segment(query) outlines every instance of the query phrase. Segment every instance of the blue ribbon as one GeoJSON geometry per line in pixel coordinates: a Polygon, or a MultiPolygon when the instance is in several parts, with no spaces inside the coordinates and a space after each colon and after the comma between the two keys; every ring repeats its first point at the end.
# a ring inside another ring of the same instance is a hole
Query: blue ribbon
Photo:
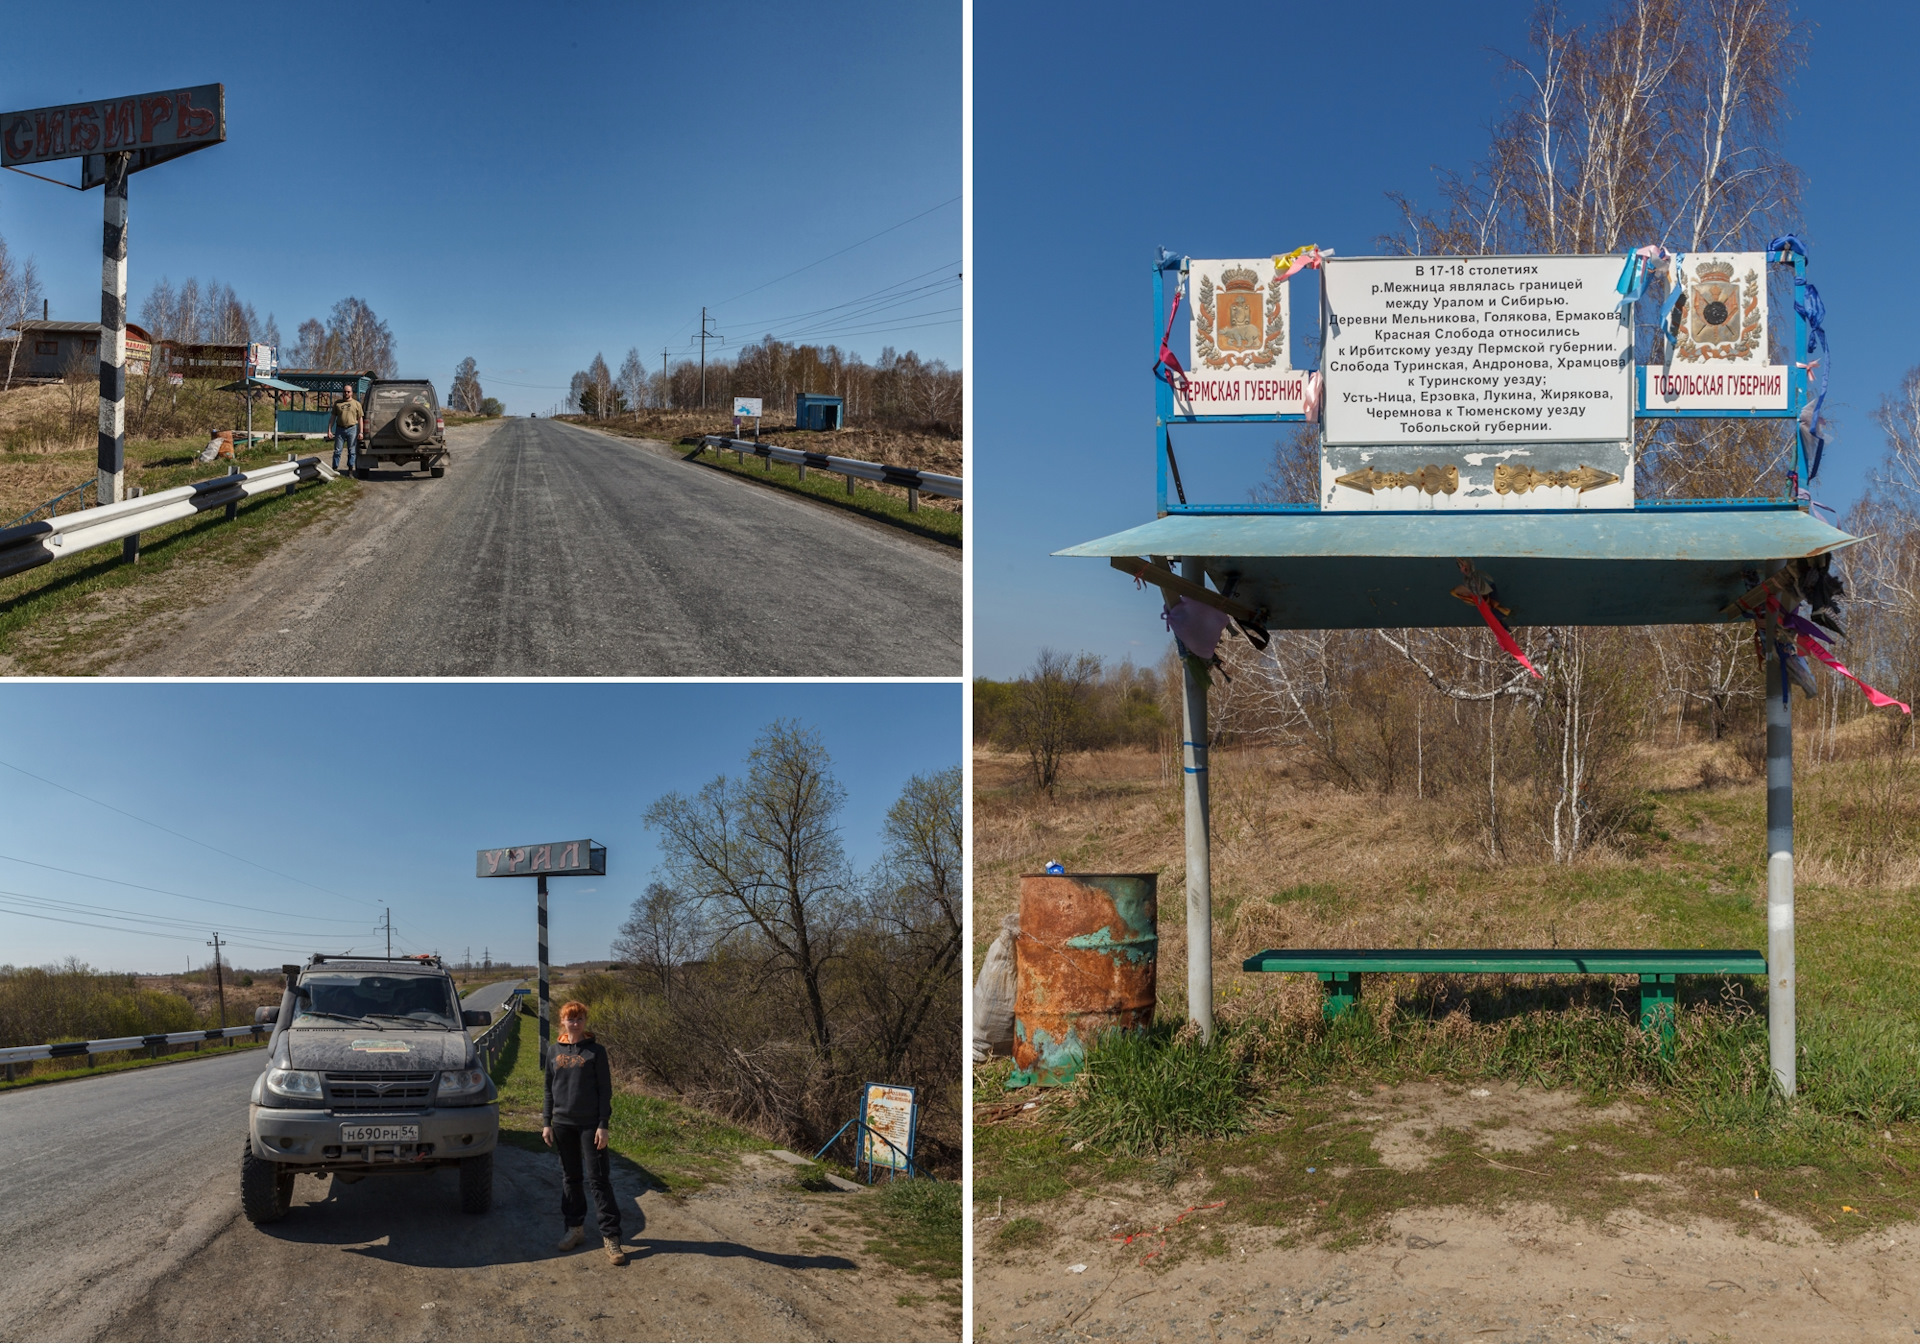
{"type": "MultiPolygon", "coordinates": [[[[1826,309],[1816,287],[1796,273],[1794,310],[1808,324],[1808,336],[1805,353],[1812,356],[1818,348],[1820,355],[1816,395],[1804,426],[1813,445],[1808,467],[1808,483],[1812,482],[1817,476],[1824,453],[1825,439],[1820,429],[1820,418],[1829,379],[1830,352],[1823,324],[1826,309]]],[[[1796,235],[1788,234],[1774,239],[1769,245],[1769,251],[1797,255],[1804,261],[1809,258],[1805,248],[1796,235]]]]}
{"type": "Polygon", "coordinates": [[[1648,268],[1644,259],[1640,257],[1637,250],[1629,250],[1623,268],[1616,285],[1617,292],[1630,302],[1638,302],[1644,293],[1648,279],[1648,268]]]}

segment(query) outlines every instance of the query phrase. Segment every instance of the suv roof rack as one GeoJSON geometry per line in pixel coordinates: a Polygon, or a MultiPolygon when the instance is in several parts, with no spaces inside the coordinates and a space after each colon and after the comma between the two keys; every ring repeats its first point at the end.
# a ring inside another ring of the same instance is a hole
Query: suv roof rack
{"type": "MultiPolygon", "coordinates": [[[[308,966],[325,964],[330,960],[341,961],[428,965],[445,968],[439,954],[416,954],[400,956],[385,956],[374,954],[325,954],[315,953],[309,959],[308,966]]],[[[298,967],[283,967],[283,971],[296,971],[298,967]]]]}

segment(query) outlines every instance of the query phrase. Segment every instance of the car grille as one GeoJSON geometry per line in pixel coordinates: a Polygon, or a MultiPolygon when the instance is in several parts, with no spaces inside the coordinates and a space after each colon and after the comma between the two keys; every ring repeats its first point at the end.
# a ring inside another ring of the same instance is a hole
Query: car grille
{"type": "Polygon", "coordinates": [[[327,1073],[325,1077],[328,1094],[334,1111],[390,1111],[428,1108],[431,1099],[434,1077],[433,1073],[327,1073]]]}

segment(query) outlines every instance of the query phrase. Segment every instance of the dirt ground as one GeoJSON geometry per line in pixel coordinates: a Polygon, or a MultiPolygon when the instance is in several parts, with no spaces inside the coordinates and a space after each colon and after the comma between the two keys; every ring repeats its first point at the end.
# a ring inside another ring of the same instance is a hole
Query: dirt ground
{"type": "Polygon", "coordinates": [[[649,1188],[638,1169],[616,1163],[615,1181],[631,1263],[615,1268],[593,1237],[576,1252],[558,1253],[558,1162],[549,1156],[502,1146],[496,1157],[496,1202],[491,1214],[469,1219],[458,1213],[455,1177],[447,1171],[368,1179],[354,1184],[301,1177],[292,1214],[279,1223],[256,1228],[235,1213],[205,1247],[153,1287],[101,1337],[112,1339],[623,1340],[934,1340],[958,1338],[958,1311],[934,1299],[931,1281],[891,1268],[866,1253],[855,1207],[868,1193],[806,1193],[795,1187],[792,1167],[767,1156],[748,1155],[737,1178],[680,1200],[649,1188]]]}
{"type": "Polygon", "coordinates": [[[1568,1198],[1564,1183],[1575,1152],[1557,1141],[1569,1128],[1634,1124],[1630,1102],[1595,1110],[1566,1093],[1506,1087],[1463,1089],[1422,1084],[1377,1091],[1354,1106],[1380,1162],[1376,1167],[1331,1166],[1314,1173],[1326,1195],[1280,1226],[1254,1223],[1196,1179],[1163,1190],[1151,1184],[1089,1189],[1031,1207],[975,1202],[975,1332],[979,1340],[1081,1339],[1326,1341],[1344,1337],[1390,1341],[1644,1341],[1910,1339],[1920,1334],[1920,1226],[1905,1222],[1848,1237],[1837,1197],[1834,1227],[1820,1228],[1771,1208],[1728,1169],[1644,1171],[1617,1149],[1584,1168],[1591,1198],[1568,1198]],[[1417,1181],[1466,1135],[1491,1172],[1537,1176],[1537,1199],[1520,1180],[1513,1199],[1402,1206],[1358,1237],[1331,1238],[1314,1224],[1320,1211],[1355,1181],[1417,1181]],[[1010,1250],[996,1236],[1016,1217],[1040,1218],[1048,1231],[1010,1250]]]}

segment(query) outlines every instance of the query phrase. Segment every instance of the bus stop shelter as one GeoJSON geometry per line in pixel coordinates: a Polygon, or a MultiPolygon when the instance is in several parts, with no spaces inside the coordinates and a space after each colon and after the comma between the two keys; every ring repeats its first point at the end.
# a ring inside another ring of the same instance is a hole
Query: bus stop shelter
{"type": "MultiPolygon", "coordinates": [[[[1455,509],[1424,507],[1443,489],[1452,495],[1468,467],[1433,467],[1395,477],[1418,507],[1323,508],[1320,503],[1232,504],[1190,502],[1181,486],[1170,430],[1187,424],[1320,421],[1321,373],[1267,375],[1260,395],[1292,401],[1276,411],[1200,412],[1202,379],[1188,377],[1168,345],[1192,267],[1197,288],[1195,354],[1242,336],[1241,348],[1257,348],[1262,312],[1284,315],[1284,282],[1332,254],[1307,247],[1258,270],[1244,262],[1200,263],[1162,251],[1155,263],[1158,517],[1133,528],[1058,551],[1061,556],[1098,559],[1159,589],[1171,616],[1185,604],[1208,610],[1215,638],[1230,620],[1257,644],[1299,630],[1488,626],[1506,636],[1487,604],[1462,599],[1462,582],[1492,584],[1511,626],[1634,626],[1757,621],[1774,648],[1767,661],[1768,1010],[1772,1072],[1785,1095],[1795,1093],[1791,705],[1785,690],[1802,583],[1818,587],[1830,555],[1860,540],[1814,516],[1799,483],[1810,479],[1807,439],[1819,426],[1809,409],[1808,365],[1786,368],[1787,395],[1757,410],[1714,404],[1685,410],[1648,399],[1652,371],[1644,364],[1632,371],[1633,417],[1780,418],[1795,426],[1794,467],[1788,496],[1729,500],[1645,501],[1614,491],[1619,507],[1519,507],[1511,496],[1455,509]]],[[[1189,1017],[1203,1033],[1213,1030],[1213,990],[1208,763],[1207,657],[1179,643],[1184,671],[1182,734],[1185,804],[1189,1017]]],[[[1618,321],[1626,342],[1619,367],[1633,358],[1629,280],[1659,248],[1618,257],[1620,305],[1618,321]]],[[[1793,284],[1804,290],[1805,253],[1794,240],[1774,240],[1765,262],[1792,269],[1793,284]]],[[[1803,308],[1796,297],[1795,349],[1810,349],[1808,316],[1825,347],[1817,295],[1803,308]]],[[[1323,429],[1323,481],[1347,485],[1358,457],[1333,464],[1323,429]]],[[[1323,282],[1322,351],[1333,314],[1323,282]]],[[[1571,448],[1597,461],[1600,444],[1573,444],[1571,448]]],[[[1456,454],[1456,465],[1497,455],[1456,454]]],[[[1579,258],[1591,276],[1603,258],[1579,258]]],[[[1664,328],[1679,297],[1660,311],[1664,328]]],[[[1412,452],[1434,456],[1426,441],[1412,452]]]]}

